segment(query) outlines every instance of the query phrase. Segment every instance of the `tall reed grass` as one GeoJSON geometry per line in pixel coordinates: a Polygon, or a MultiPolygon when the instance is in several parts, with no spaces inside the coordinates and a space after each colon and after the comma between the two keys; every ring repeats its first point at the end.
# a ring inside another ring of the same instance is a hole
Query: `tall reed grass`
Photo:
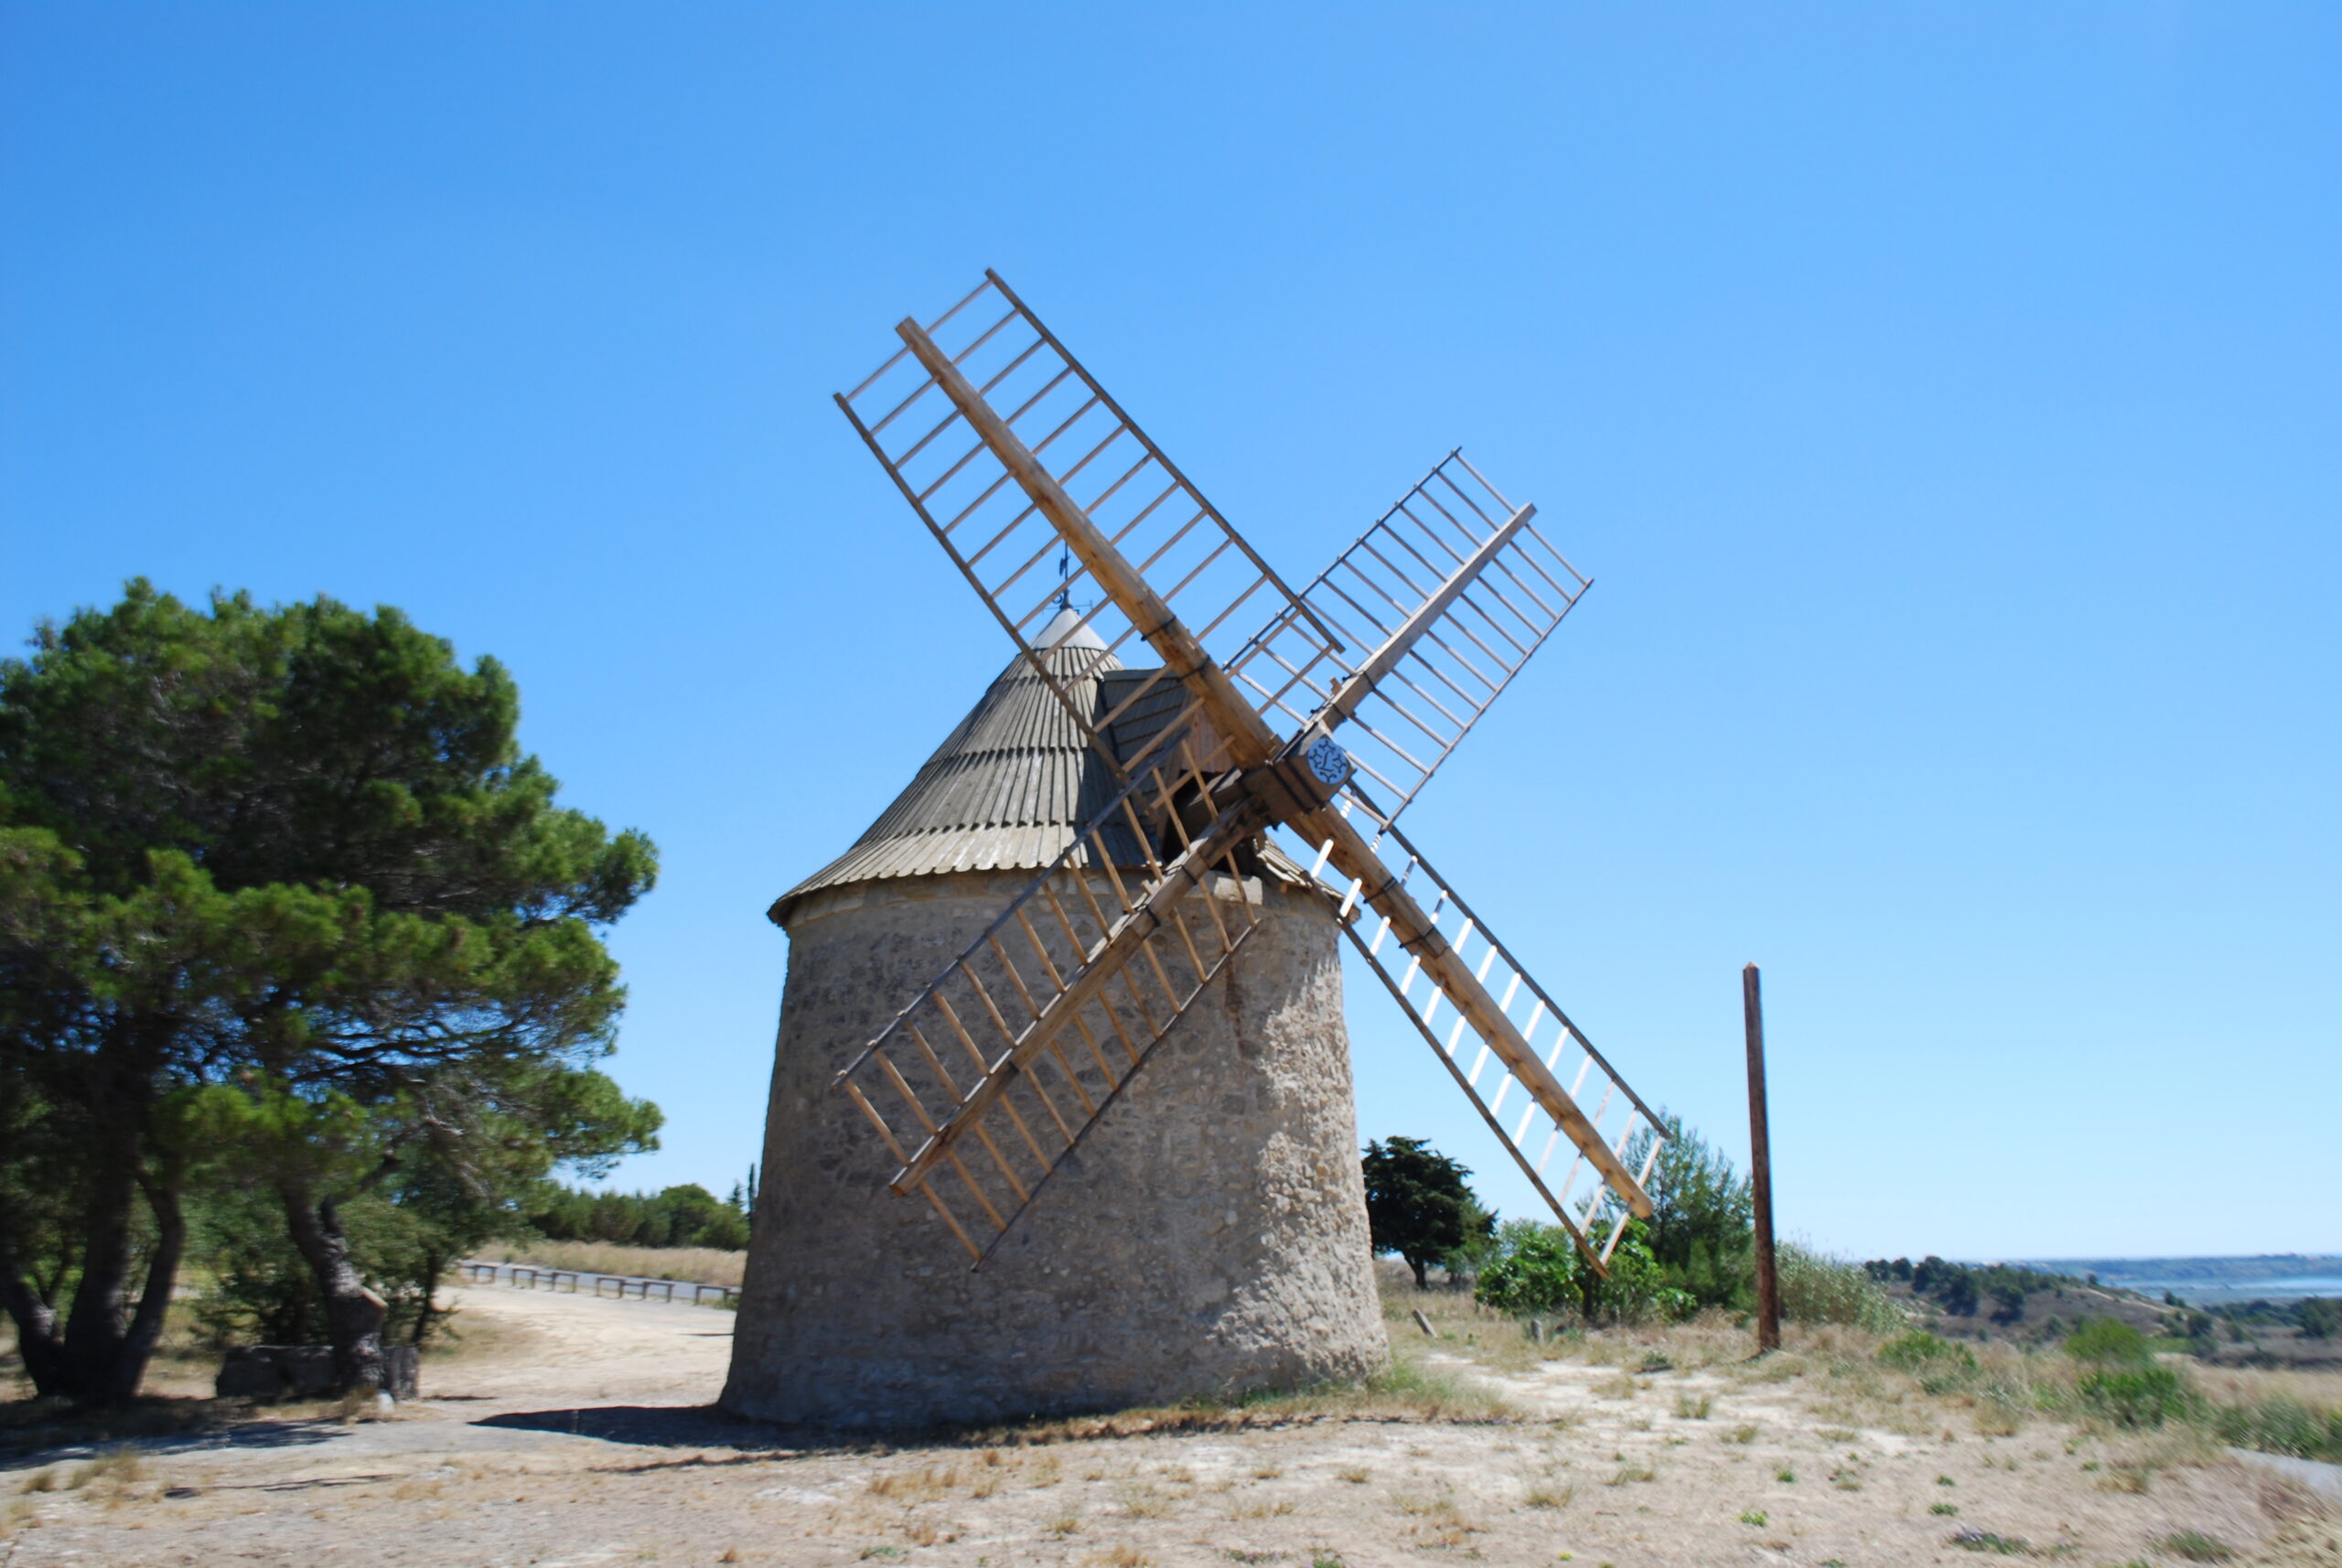
{"type": "Polygon", "coordinates": [[[1778,1250],[1778,1265],[1783,1316],[1787,1320],[1813,1324],[1842,1324],[1882,1335],[1905,1327],[1906,1319],[1884,1289],[1860,1264],[1818,1251],[1804,1243],[1784,1242],[1778,1250]]]}

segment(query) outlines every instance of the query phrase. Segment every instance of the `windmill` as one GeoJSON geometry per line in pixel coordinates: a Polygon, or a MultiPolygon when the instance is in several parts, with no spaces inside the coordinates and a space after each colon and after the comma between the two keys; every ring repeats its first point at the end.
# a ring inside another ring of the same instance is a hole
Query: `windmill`
{"type": "MultiPolygon", "coordinates": [[[[940,887],[962,870],[1030,865],[1005,895],[956,886],[960,920],[981,928],[833,1071],[829,1103],[868,1124],[857,1140],[820,1126],[790,1043],[792,1006],[833,1036],[892,972],[846,966],[905,949],[914,929],[889,916],[837,940],[800,1008],[797,926],[768,1137],[768,1171],[798,1142],[803,1179],[829,1185],[787,1219],[768,1179],[725,1404],[750,1413],[898,1421],[906,1391],[968,1374],[999,1388],[933,1408],[964,1414],[1096,1397],[1126,1383],[1000,1374],[1004,1356],[1128,1361],[1131,1348],[970,1349],[929,1356],[940,1316],[1014,1338],[1037,1316],[1089,1313],[1094,1299],[959,1295],[942,1311],[926,1262],[880,1307],[868,1286],[793,1262],[858,1199],[842,1162],[884,1160],[888,1200],[921,1200],[980,1272],[1021,1231],[1047,1222],[1052,1182],[1116,1136],[1140,1140],[1176,1099],[1177,1133],[1156,1131],[1154,1161],[1214,1155],[1212,1063],[1200,1061],[1150,1106],[1144,1069],[1207,1025],[1180,1028],[1267,950],[1293,950],[1296,910],[1340,931],[1382,983],[1595,1269],[1604,1270],[1624,1228],[1593,1223],[1606,1197],[1635,1216],[1666,1131],[1654,1113],[1401,830],[1397,819],[1589,585],[1517,506],[1455,450],[1298,593],[1272,569],[994,272],[933,321],[903,320],[894,355],[838,403],[891,479],[1018,648],[1015,663],[854,852],[775,905],[776,921],[909,872],[940,887]],[[804,1293],[854,1289],[856,1314],[892,1326],[849,1374],[804,1293]],[[1006,845],[1007,826],[938,837],[934,824],[1038,820],[966,802],[1056,789],[1063,831],[1006,845]],[[995,760],[1046,728],[1062,739],[1003,774],[995,760]],[[1081,785],[1061,781],[1078,751],[1081,785]]],[[[1354,1141],[1277,1207],[1326,1208],[1305,1269],[1344,1273],[1332,1253],[1363,1253],[1354,1141]]],[[[1243,1331],[1258,1342],[1380,1333],[1362,1267],[1320,1296],[1243,1331]]],[[[1316,1075],[1353,1140],[1345,1039],[1334,1017],[1334,1050],[1303,1051],[1279,1071],[1316,1075]]],[[[1355,1366],[1255,1352],[1212,1363],[1222,1381],[1355,1366]]],[[[1029,1274],[1076,1273],[1100,1226],[1052,1241],[1029,1274]]],[[[1161,1226],[1144,1171],[1126,1181],[1116,1225],[1161,1226]]],[[[1243,1155],[1265,1142],[1257,1127],[1230,1145],[1243,1155]]],[[[883,1241],[853,1253],[897,1262],[883,1241]]]]}

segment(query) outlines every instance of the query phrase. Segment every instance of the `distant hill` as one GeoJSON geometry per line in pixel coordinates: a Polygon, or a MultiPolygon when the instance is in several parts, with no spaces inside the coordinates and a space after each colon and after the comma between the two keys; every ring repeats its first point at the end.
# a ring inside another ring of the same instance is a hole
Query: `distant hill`
{"type": "Polygon", "coordinates": [[[2028,1260],[2025,1265],[2049,1273],[2086,1277],[2094,1274],[2104,1283],[2160,1298],[2165,1291],[2195,1305],[2216,1305],[2256,1299],[2290,1300],[2311,1296],[2342,1296],[2342,1255],[2284,1254],[2258,1256],[2028,1260]]]}

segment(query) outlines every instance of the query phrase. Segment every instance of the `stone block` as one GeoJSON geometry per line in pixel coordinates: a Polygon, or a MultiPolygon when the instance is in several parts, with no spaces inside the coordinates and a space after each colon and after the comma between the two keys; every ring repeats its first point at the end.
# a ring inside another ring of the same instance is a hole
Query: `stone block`
{"type": "MultiPolygon", "coordinates": [[[[335,1391],[333,1352],[329,1346],[256,1346],[229,1350],[215,1383],[215,1397],[267,1400],[323,1397],[335,1391]]],[[[385,1391],[397,1400],[412,1400],[417,1397],[419,1355],[414,1347],[391,1347],[385,1348],[385,1391]]]]}

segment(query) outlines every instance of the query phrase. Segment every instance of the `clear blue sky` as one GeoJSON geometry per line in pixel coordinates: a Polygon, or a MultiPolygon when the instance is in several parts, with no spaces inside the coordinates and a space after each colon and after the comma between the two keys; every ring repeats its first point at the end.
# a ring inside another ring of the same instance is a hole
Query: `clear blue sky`
{"type": "MultiPolygon", "coordinates": [[[[786,943],[762,908],[863,829],[1010,652],[828,401],[883,357],[901,315],[936,310],[997,265],[1273,563],[1304,579],[1458,441],[1597,579],[1585,601],[1423,800],[1413,832],[1645,1092],[1743,1152],[1737,969],[1767,968],[1783,1224],[1855,1254],[2084,1255],[2342,1249],[2342,843],[2337,843],[2337,514],[2342,479],[2342,14],[2330,5],[2054,6],[57,6],[0,8],[0,625],[10,639],[145,573],[172,590],[390,603],[521,679],[526,738],[586,810],[657,838],[663,883],[614,936],[634,997],[615,1071],[669,1112],[666,1148],[618,1179],[728,1186],[756,1155],[786,943]]],[[[1481,1169],[1508,1209],[1529,1199],[1385,998],[1353,979],[1362,1134],[1426,1133],[1481,1169]]]]}

